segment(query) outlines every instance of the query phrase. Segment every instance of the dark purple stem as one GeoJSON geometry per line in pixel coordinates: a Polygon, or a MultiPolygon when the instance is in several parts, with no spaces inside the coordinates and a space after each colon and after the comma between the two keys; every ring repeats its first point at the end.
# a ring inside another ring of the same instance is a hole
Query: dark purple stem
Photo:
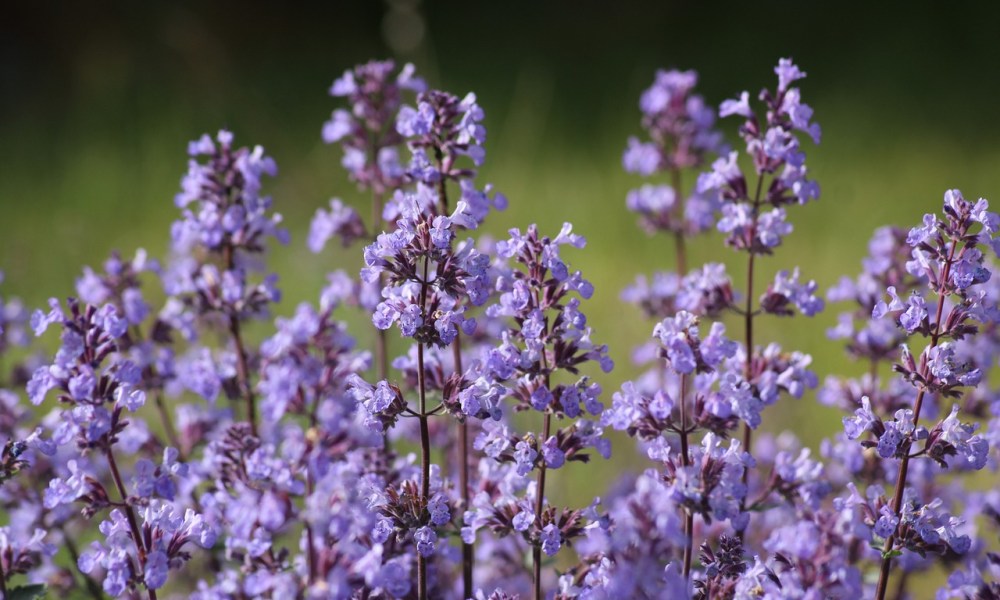
{"type": "MultiPolygon", "coordinates": [[[[469,475],[468,428],[467,421],[461,420],[458,425],[459,480],[463,510],[469,510],[470,502],[469,475]]],[[[473,580],[474,547],[472,543],[463,543],[462,552],[463,582],[464,598],[471,598],[474,593],[473,580]]],[[[455,367],[455,372],[461,375],[463,371],[461,351],[461,334],[459,333],[452,344],[455,367]]]]}
{"type": "MultiPolygon", "coordinates": [[[[686,374],[682,376],[679,403],[681,426],[680,435],[682,463],[684,467],[690,466],[687,414],[686,413],[686,403],[688,376],[686,374]]],[[[693,511],[685,508],[685,526],[684,531],[686,539],[683,556],[684,569],[683,573],[685,578],[690,578],[693,550],[693,511]]]]}
{"type": "MultiPolygon", "coordinates": [[[[426,407],[426,392],[424,362],[424,346],[423,342],[418,342],[418,371],[419,413],[421,457],[421,477],[420,496],[421,506],[427,506],[429,493],[430,465],[430,440],[426,407]]],[[[418,600],[427,600],[427,566],[425,557],[417,551],[418,591],[418,600]]],[[[427,293],[428,269],[429,259],[425,257],[424,260],[420,299],[422,313],[425,312],[427,293]]]]}
{"type": "MultiPolygon", "coordinates": [[[[250,425],[252,434],[256,437],[257,431],[255,397],[250,380],[250,373],[248,361],[248,355],[243,342],[239,320],[236,314],[229,314],[229,331],[232,337],[237,353],[237,380],[245,399],[247,419],[250,425]]],[[[226,244],[223,250],[223,258],[227,270],[233,270],[235,266],[234,247],[230,244],[226,244]]]]}
{"type": "MultiPolygon", "coordinates": [[[[537,526],[541,529],[542,514],[544,506],[544,494],[546,478],[546,465],[544,459],[540,463],[536,491],[536,520],[537,526]]],[[[541,547],[540,543],[533,546],[533,566],[534,600],[544,600],[541,583],[541,547]]],[[[544,443],[550,435],[551,423],[551,413],[546,412],[543,419],[543,431],[541,443],[544,443]]],[[[546,376],[546,387],[548,387],[548,376],[546,376]]]]}
{"type": "MultiPolygon", "coordinates": [[[[752,362],[754,347],[754,336],[753,321],[755,314],[753,310],[755,253],[753,241],[756,235],[756,229],[759,213],[760,199],[764,177],[762,173],[758,178],[755,195],[753,202],[752,221],[749,240],[747,271],[747,285],[746,300],[744,312],[745,340],[746,357],[744,368],[744,378],[749,385],[752,375],[752,362]]],[[[743,450],[749,453],[752,442],[752,430],[749,424],[744,424],[743,435],[743,450]]],[[[742,482],[747,488],[749,476],[749,470],[745,468],[742,477],[742,482]]],[[[746,503],[745,497],[740,503],[741,511],[745,509],[746,503]]],[[[745,530],[741,530],[738,535],[741,542],[744,538],[745,530]]]]}

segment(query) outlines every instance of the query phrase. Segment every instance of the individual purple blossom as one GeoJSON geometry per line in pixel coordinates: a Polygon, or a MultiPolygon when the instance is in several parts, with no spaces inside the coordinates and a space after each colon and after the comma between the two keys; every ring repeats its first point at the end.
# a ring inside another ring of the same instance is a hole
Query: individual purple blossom
{"type": "Polygon", "coordinates": [[[425,527],[418,528],[414,534],[417,550],[421,555],[430,556],[434,552],[437,536],[433,529],[425,526],[425,527]]]}
{"type": "MultiPolygon", "coordinates": [[[[622,159],[623,166],[626,171],[644,176],[650,176],[660,169],[662,160],[660,151],[654,143],[641,143],[636,137],[629,137],[622,159]]],[[[643,201],[639,198],[632,198],[633,194],[652,194],[651,186],[643,186],[647,191],[632,190],[628,203],[630,210],[637,210],[632,206],[636,206],[643,201]]],[[[673,196],[671,188],[664,186],[660,189],[671,190],[671,206],[673,196]]]]}
{"type": "Polygon", "coordinates": [[[881,300],[876,303],[872,311],[872,319],[880,319],[890,313],[898,314],[897,323],[909,333],[913,333],[922,327],[926,327],[926,322],[928,318],[926,303],[918,293],[912,293],[905,303],[899,297],[894,286],[889,286],[886,292],[891,300],[887,303],[881,300]]]}
{"type": "Polygon", "coordinates": [[[522,441],[517,443],[513,454],[515,462],[517,466],[517,471],[519,475],[524,476],[534,468],[535,461],[537,457],[537,451],[526,442],[522,441]]]}
{"type": "Polygon", "coordinates": [[[793,305],[805,316],[811,317],[822,311],[825,305],[824,300],[816,295],[818,286],[814,280],[804,284],[799,283],[799,271],[797,267],[791,275],[786,271],[779,271],[761,300],[761,307],[767,312],[772,314],[785,315],[792,314],[789,305],[793,305]]]}
{"type": "Polygon", "coordinates": [[[982,373],[980,369],[975,367],[974,363],[963,361],[956,354],[956,349],[954,343],[946,342],[930,348],[926,352],[928,370],[939,382],[942,386],[956,385],[974,387],[982,380],[982,373]]]}
{"type": "Polygon", "coordinates": [[[727,238],[727,244],[737,249],[748,250],[757,253],[770,253],[772,249],[780,245],[784,237],[790,234],[793,229],[792,225],[786,222],[786,211],[782,208],[776,208],[756,215],[747,204],[724,204],[721,210],[722,215],[718,222],[717,227],[721,232],[729,234],[727,238]]]}
{"type": "Polygon", "coordinates": [[[912,411],[907,409],[901,409],[895,413],[895,420],[883,422],[884,431],[879,435],[877,449],[878,454],[883,458],[891,458],[896,455],[904,441],[915,430],[912,411]]]}
{"type": "Polygon", "coordinates": [[[528,509],[529,510],[522,510],[513,518],[512,522],[513,528],[517,531],[524,531],[528,529],[534,521],[535,516],[532,510],[528,509]]]}
{"type": "Polygon", "coordinates": [[[168,560],[167,555],[163,552],[158,550],[148,554],[146,564],[144,568],[144,582],[149,589],[159,589],[166,583],[168,574],[168,560]]]}
{"type": "Polygon", "coordinates": [[[945,456],[957,456],[961,464],[965,464],[978,471],[986,466],[990,448],[990,443],[984,436],[973,433],[980,427],[977,423],[961,423],[958,419],[959,406],[953,406],[949,416],[940,422],[928,435],[927,450],[931,457],[940,460],[945,456]]]}
{"type": "Polygon", "coordinates": [[[549,523],[542,530],[542,549],[545,554],[549,556],[555,556],[558,552],[562,543],[562,538],[558,527],[554,524],[549,523]]]}
{"type": "Polygon", "coordinates": [[[558,439],[553,436],[544,442],[541,447],[542,456],[547,468],[553,469],[557,469],[561,467],[565,464],[565,453],[558,447],[558,439]]]}
{"type": "Polygon", "coordinates": [[[862,399],[862,407],[856,410],[854,417],[844,417],[843,422],[845,431],[849,439],[858,439],[865,431],[872,431],[882,427],[881,420],[878,416],[873,413],[871,403],[867,396],[862,399]]]}
{"type": "Polygon", "coordinates": [[[344,248],[348,246],[355,240],[366,236],[365,227],[359,215],[353,208],[345,206],[339,198],[334,198],[330,200],[330,207],[328,211],[321,208],[317,210],[311,224],[308,240],[308,248],[315,253],[320,252],[331,237],[339,237],[344,248]]]}
{"type": "Polygon", "coordinates": [[[436,526],[440,527],[450,522],[451,518],[450,510],[443,496],[439,495],[434,495],[428,502],[427,509],[430,514],[431,522],[436,526]]]}
{"type": "Polygon", "coordinates": [[[551,391],[542,385],[531,392],[530,401],[532,408],[538,411],[545,411],[553,401],[554,397],[551,391]]]}
{"type": "Polygon", "coordinates": [[[458,394],[461,412],[468,416],[484,419],[489,418],[495,421],[499,421],[502,413],[501,400],[508,392],[507,388],[486,377],[480,376],[467,387],[461,390],[458,394]]]}
{"type": "Polygon", "coordinates": [[[82,471],[75,460],[70,460],[67,464],[70,476],[64,479],[56,478],[49,481],[44,497],[44,504],[46,508],[53,508],[61,504],[71,503],[87,493],[90,487],[86,473],[82,471]]]}

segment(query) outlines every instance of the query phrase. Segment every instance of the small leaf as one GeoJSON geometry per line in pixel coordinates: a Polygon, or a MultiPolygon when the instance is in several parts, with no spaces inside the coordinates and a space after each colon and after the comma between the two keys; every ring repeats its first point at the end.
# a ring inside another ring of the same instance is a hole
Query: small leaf
{"type": "Polygon", "coordinates": [[[43,584],[31,584],[33,585],[22,586],[11,589],[8,594],[10,600],[33,600],[44,597],[46,592],[46,586],[43,584]]]}
{"type": "Polygon", "coordinates": [[[882,556],[883,560],[890,559],[902,555],[902,550],[894,549],[887,552],[882,552],[882,556]]]}

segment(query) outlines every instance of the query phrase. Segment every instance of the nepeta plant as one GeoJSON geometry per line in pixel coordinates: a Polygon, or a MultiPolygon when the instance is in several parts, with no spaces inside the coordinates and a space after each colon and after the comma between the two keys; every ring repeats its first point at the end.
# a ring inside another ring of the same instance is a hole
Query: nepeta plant
{"type": "Polygon", "coordinates": [[[604,400],[602,386],[615,364],[583,310],[595,287],[566,261],[586,244],[568,223],[552,236],[532,225],[499,238],[471,239],[508,200],[476,179],[486,159],[484,113],[476,98],[430,89],[412,67],[374,61],[344,72],[329,92],[345,102],[322,127],[323,140],[341,145],[348,178],[370,199],[368,222],[351,203],[335,198],[313,218],[306,245],[317,254],[336,236],[345,249],[364,239],[357,274],[331,272],[317,301],[286,309],[266,259],[270,244],[290,242],[264,188],[278,168],[260,147],[238,147],[227,130],[191,142],[166,259],[112,254],[100,270],[84,268],[73,296],[31,313],[15,299],[0,304],[0,448],[0,596],[22,598],[51,594],[128,597],[369,599],[408,598],[515,599],[696,598],[700,599],[908,597],[924,572],[948,572],[937,598],[1000,598],[1000,562],[980,526],[1000,526],[1000,494],[967,485],[966,472],[997,469],[1000,405],[989,374],[1000,356],[1000,283],[991,277],[1000,217],[952,189],[941,212],[911,229],[877,229],[858,278],[844,278],[823,297],[798,268],[761,279],[761,268],[792,231],[788,209],[818,200],[819,186],[808,176],[802,144],[821,135],[796,83],[806,75],[788,59],[780,60],[777,87],[723,102],[717,110],[696,93],[694,72],[660,71],[640,101],[644,139],[628,139],[624,168],[649,180],[626,197],[645,231],[669,237],[674,263],[622,293],[653,321],[651,339],[632,354],[648,370],[604,400]],[[816,399],[845,413],[842,432],[821,442],[817,454],[791,432],[771,433],[764,408],[818,387],[811,357],[764,340],[759,326],[824,310],[826,302],[851,304],[828,333],[862,364],[860,377],[828,376],[816,399]],[[563,506],[551,499],[551,472],[612,454],[607,427],[634,436],[651,467],[611,484],[603,497],[563,506]],[[690,267],[689,239],[713,235],[745,257],[745,273],[736,284],[719,261],[690,267]],[[733,151],[716,125],[716,117],[737,117],[744,151],[733,151]],[[360,308],[373,325],[356,339],[339,317],[349,307],[360,308]],[[56,354],[31,346],[30,328],[38,336],[58,330],[56,354]]]}

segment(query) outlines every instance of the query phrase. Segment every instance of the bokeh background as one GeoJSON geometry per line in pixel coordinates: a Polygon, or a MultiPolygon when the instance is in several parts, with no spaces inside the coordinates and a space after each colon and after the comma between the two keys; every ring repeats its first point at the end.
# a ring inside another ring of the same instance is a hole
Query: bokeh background
{"type": "MultiPolygon", "coordinates": [[[[507,228],[536,222],[550,232],[569,219],[591,244],[569,257],[598,287],[588,311],[598,339],[609,343],[620,369],[599,378],[609,393],[635,372],[628,359],[630,348],[648,336],[651,326],[617,296],[636,275],[673,264],[670,240],[642,234],[624,206],[625,193],[641,181],[621,171],[620,160],[627,136],[639,133],[638,97],[659,67],[695,68],[701,75],[700,91],[713,105],[739,92],[773,85],[777,58],[791,55],[810,75],[800,86],[824,130],[822,146],[807,146],[809,167],[824,188],[820,202],[789,210],[796,231],[771,259],[762,261],[762,282],[778,269],[799,265],[825,289],[843,274],[856,274],[872,229],[884,224],[914,225],[923,213],[938,210],[944,189],[958,187],[968,196],[1000,197],[1000,46],[995,41],[1000,12],[996,3],[970,3],[944,14],[938,4],[907,3],[905,13],[876,5],[837,3],[837,11],[800,3],[683,3],[384,1],[285,3],[244,0],[212,2],[7,2],[0,10],[0,262],[6,276],[1,292],[40,306],[48,296],[67,296],[84,264],[96,266],[115,248],[129,255],[138,245],[163,256],[176,210],[172,200],[186,166],[186,141],[226,126],[241,144],[262,144],[279,164],[280,175],[267,187],[293,236],[291,245],[273,250],[269,265],[281,275],[285,298],[275,312],[287,315],[299,301],[313,300],[331,267],[358,268],[361,250],[313,255],[304,247],[310,216],[333,195],[364,207],[367,202],[341,174],[339,149],[322,144],[320,128],[338,102],[326,94],[332,81],[353,64],[385,56],[413,62],[431,85],[460,94],[475,90],[486,114],[488,157],[480,176],[510,197],[510,209],[491,217],[485,230],[501,236],[507,228]]],[[[819,376],[858,370],[823,333],[838,312],[835,305],[813,321],[763,319],[758,338],[811,353],[819,376]]],[[[839,427],[839,415],[818,407],[811,396],[765,414],[772,431],[792,427],[810,444],[839,427]]],[[[603,476],[574,477],[570,469],[557,483],[562,497],[599,493],[623,466],[639,466],[625,441],[616,445],[616,459],[598,467],[603,476]]],[[[714,234],[694,245],[691,263],[735,259],[714,234]]],[[[364,341],[370,335],[363,318],[354,315],[355,330],[364,341]]],[[[733,123],[723,127],[735,139],[733,123]]]]}

